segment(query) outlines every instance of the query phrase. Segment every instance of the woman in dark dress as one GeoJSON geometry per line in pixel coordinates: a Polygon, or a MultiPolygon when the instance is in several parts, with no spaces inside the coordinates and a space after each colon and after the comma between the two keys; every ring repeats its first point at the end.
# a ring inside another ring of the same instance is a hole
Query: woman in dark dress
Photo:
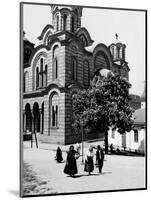
{"type": "Polygon", "coordinates": [[[104,154],[103,150],[100,146],[100,145],[97,146],[96,157],[96,162],[97,164],[99,169],[99,173],[102,173],[102,170],[104,158],[104,154]]]}
{"type": "Polygon", "coordinates": [[[89,175],[91,175],[91,173],[94,169],[94,165],[93,158],[94,157],[93,148],[91,145],[85,155],[85,162],[84,171],[88,172],[89,175]]]}
{"type": "Polygon", "coordinates": [[[60,147],[58,146],[56,154],[56,160],[58,163],[62,162],[63,158],[62,157],[62,151],[60,147]]]}
{"type": "Polygon", "coordinates": [[[73,177],[74,175],[78,173],[76,161],[76,158],[79,158],[75,155],[78,153],[74,150],[74,146],[72,145],[71,145],[68,152],[67,153],[66,166],[65,164],[64,173],[67,174],[68,174],[73,177]]]}

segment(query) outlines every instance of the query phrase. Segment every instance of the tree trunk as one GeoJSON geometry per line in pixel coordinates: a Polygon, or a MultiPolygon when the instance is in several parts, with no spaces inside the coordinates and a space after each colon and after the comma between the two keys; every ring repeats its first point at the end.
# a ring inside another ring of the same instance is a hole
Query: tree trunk
{"type": "Polygon", "coordinates": [[[105,131],[105,142],[104,140],[105,144],[105,154],[108,154],[108,131],[105,131]]]}

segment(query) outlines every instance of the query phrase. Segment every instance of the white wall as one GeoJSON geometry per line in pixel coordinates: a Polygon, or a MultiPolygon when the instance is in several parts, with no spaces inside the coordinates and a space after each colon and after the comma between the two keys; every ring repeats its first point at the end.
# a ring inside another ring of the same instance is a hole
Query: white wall
{"type": "MultiPolygon", "coordinates": [[[[133,150],[143,150],[145,149],[141,146],[144,145],[145,137],[145,129],[140,129],[139,127],[138,132],[138,142],[135,142],[134,139],[134,131],[127,132],[126,135],[126,148],[133,150]]],[[[122,145],[122,135],[116,131],[115,130],[115,135],[114,133],[115,137],[113,139],[112,136],[112,131],[110,128],[109,132],[108,137],[109,146],[111,144],[121,147],[122,145]]]]}

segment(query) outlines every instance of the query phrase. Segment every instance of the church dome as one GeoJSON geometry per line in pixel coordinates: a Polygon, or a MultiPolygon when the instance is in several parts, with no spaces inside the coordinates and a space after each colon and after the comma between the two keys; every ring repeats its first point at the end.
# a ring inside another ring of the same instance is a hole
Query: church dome
{"type": "Polygon", "coordinates": [[[113,60],[116,61],[122,61],[120,60],[125,61],[125,51],[126,45],[120,41],[119,42],[118,35],[116,32],[115,36],[116,38],[112,44],[110,45],[109,46],[110,51],[113,57],[113,60]]]}

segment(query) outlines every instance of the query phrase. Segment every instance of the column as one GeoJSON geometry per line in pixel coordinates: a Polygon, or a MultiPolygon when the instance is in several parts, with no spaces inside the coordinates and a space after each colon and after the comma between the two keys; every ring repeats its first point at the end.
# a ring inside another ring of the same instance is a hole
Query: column
{"type": "Polygon", "coordinates": [[[31,110],[32,122],[32,134],[35,130],[34,129],[34,115],[33,110],[31,110]]]}
{"type": "Polygon", "coordinates": [[[34,117],[33,110],[31,110],[32,120],[32,126],[31,139],[31,149],[33,146],[33,140],[34,126],[34,117]]]}

